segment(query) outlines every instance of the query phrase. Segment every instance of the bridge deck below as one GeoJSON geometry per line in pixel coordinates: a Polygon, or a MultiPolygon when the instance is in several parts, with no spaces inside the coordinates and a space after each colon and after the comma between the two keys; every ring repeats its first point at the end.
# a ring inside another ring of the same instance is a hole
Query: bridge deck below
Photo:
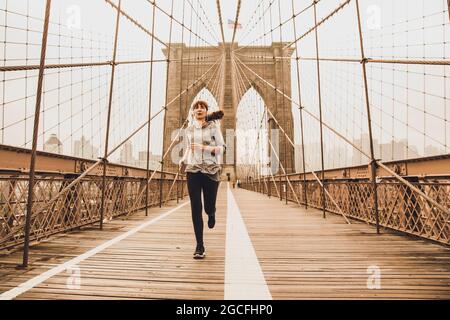
{"type": "Polygon", "coordinates": [[[222,184],[219,192],[216,229],[212,230],[205,228],[206,259],[201,261],[193,260],[194,240],[189,205],[150,209],[149,217],[140,214],[106,223],[104,231],[98,231],[94,227],[55,236],[31,247],[31,267],[27,270],[18,270],[14,268],[20,260],[21,251],[0,255],[0,292],[7,292],[32,279],[32,286],[9,297],[20,299],[208,299],[236,298],[235,292],[248,293],[250,298],[255,297],[255,290],[266,291],[273,299],[306,299],[327,298],[331,299],[374,298],[450,298],[450,250],[440,245],[385,231],[378,236],[372,226],[353,221],[349,226],[340,216],[329,214],[325,220],[318,210],[300,208],[293,204],[285,205],[275,198],[269,199],[265,196],[244,190],[227,191],[227,184],[222,184]],[[262,277],[236,283],[236,270],[254,270],[260,271],[262,277]],[[54,268],[83,254],[69,271],[54,268]],[[54,270],[55,275],[42,274],[49,270],[54,270]],[[241,217],[246,227],[240,228],[239,222],[241,217]],[[115,239],[103,247],[98,247],[111,239],[115,239]],[[378,285],[380,289],[369,289],[378,285]],[[378,273],[380,281],[376,281],[378,273]]]}

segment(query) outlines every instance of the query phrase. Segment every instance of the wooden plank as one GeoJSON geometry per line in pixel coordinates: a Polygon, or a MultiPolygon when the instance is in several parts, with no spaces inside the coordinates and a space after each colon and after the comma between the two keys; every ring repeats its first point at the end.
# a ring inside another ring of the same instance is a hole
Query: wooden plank
{"type": "MultiPolygon", "coordinates": [[[[312,209],[305,210],[295,205],[286,205],[275,198],[269,199],[263,195],[237,189],[233,193],[239,207],[271,293],[274,299],[450,299],[450,254],[449,249],[437,244],[391,232],[376,235],[375,229],[367,224],[355,222],[348,226],[341,217],[331,214],[324,220],[318,210],[312,209]],[[368,266],[378,266],[381,271],[381,290],[367,289],[368,266]]],[[[217,227],[211,231],[205,226],[205,239],[207,258],[201,262],[191,259],[195,244],[189,206],[183,207],[166,218],[98,253],[78,265],[81,275],[81,288],[70,289],[67,285],[70,274],[63,272],[54,276],[22,295],[17,299],[223,299],[226,225],[226,185],[222,185],[218,197],[217,227]]],[[[14,268],[21,260],[21,250],[0,256],[0,292],[6,291],[139,225],[146,219],[142,212],[130,217],[114,220],[105,225],[105,230],[100,232],[94,227],[55,236],[32,247],[31,252],[31,269],[18,271],[14,268]]],[[[161,209],[151,208],[149,219],[155,218],[172,207],[161,209]]]]}
{"type": "MultiPolygon", "coordinates": [[[[20,299],[36,298],[55,299],[102,299],[106,298],[121,299],[223,299],[226,196],[219,196],[217,204],[217,224],[214,230],[207,229],[205,216],[205,242],[207,257],[202,261],[193,260],[192,256],[195,246],[195,241],[189,205],[183,207],[157,223],[121,241],[89,258],[78,265],[81,283],[79,288],[69,289],[66,283],[71,274],[60,273],[18,297],[20,299]]],[[[19,271],[13,269],[13,261],[17,259],[20,252],[6,256],[0,257],[2,277],[0,283],[5,287],[11,287],[19,284],[55,265],[77,256],[141,223],[144,218],[142,213],[125,220],[115,220],[107,224],[104,231],[91,230],[61,235],[33,247],[31,254],[33,258],[31,270],[19,271]]],[[[152,208],[150,218],[158,216],[163,211],[152,208]]]]}
{"type": "Polygon", "coordinates": [[[450,250],[437,244],[390,232],[377,235],[374,227],[353,220],[351,225],[346,224],[342,217],[332,214],[323,219],[321,211],[314,209],[306,210],[294,204],[286,205],[278,199],[240,189],[233,191],[259,259],[272,295],[274,299],[356,299],[360,298],[413,299],[450,299],[450,250]],[[381,271],[381,289],[367,289],[368,274],[366,269],[371,266],[378,266],[381,271]]]}

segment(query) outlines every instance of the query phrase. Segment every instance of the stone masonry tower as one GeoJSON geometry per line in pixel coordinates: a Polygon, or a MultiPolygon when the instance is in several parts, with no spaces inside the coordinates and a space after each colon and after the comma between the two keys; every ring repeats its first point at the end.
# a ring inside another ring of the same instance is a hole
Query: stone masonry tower
{"type": "MultiPolygon", "coordinates": [[[[204,88],[208,89],[214,96],[219,106],[224,111],[225,116],[221,123],[224,138],[227,145],[227,152],[226,159],[233,159],[232,163],[226,162],[223,167],[222,178],[226,179],[228,174],[232,181],[236,178],[235,159],[235,139],[234,134],[236,126],[237,108],[243,95],[242,91],[235,88],[246,86],[244,93],[252,87],[261,95],[265,104],[274,115],[293,141],[293,128],[292,103],[268,85],[263,79],[291,98],[291,67],[290,58],[294,49],[282,49],[287,44],[278,42],[268,46],[254,46],[239,48],[236,43],[232,49],[230,43],[221,44],[217,47],[188,47],[183,44],[171,44],[171,51],[169,67],[168,96],[168,101],[176,100],[167,107],[164,126],[164,154],[171,144],[171,135],[173,131],[178,129],[188,116],[190,108],[197,94],[204,88]],[[178,98],[177,97],[190,86],[189,90],[178,98]],[[220,79],[216,76],[222,70],[220,79]],[[204,73],[204,77],[197,81],[204,73]],[[242,73],[237,74],[236,70],[242,73]],[[215,75],[215,80],[211,81],[215,75]]],[[[294,173],[294,150],[280,131],[279,148],[280,159],[287,173],[294,173]]],[[[177,171],[177,165],[168,154],[164,163],[164,171],[177,171]]],[[[272,129],[276,129],[275,121],[270,121],[272,129]]],[[[164,54],[168,57],[168,50],[164,50],[164,54]]]]}

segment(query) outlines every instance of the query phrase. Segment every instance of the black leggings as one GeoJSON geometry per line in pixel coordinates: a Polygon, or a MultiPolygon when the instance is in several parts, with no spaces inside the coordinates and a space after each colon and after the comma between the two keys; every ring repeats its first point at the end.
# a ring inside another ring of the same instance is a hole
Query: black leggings
{"type": "Polygon", "coordinates": [[[203,245],[203,226],[201,193],[203,190],[203,195],[205,212],[209,215],[216,213],[216,201],[219,182],[211,179],[206,175],[200,172],[196,173],[187,172],[187,183],[191,206],[192,218],[197,244],[203,245]]]}

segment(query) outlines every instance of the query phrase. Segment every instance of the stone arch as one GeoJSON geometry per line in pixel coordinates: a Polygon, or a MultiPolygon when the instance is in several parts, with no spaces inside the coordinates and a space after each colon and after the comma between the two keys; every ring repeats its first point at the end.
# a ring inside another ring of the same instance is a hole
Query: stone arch
{"type": "Polygon", "coordinates": [[[263,89],[260,84],[256,83],[257,82],[252,82],[252,84],[247,86],[245,89],[245,92],[244,92],[238,97],[237,102],[236,108],[238,107],[242,100],[245,95],[252,89],[254,89],[259,95],[262,99],[265,105],[268,106],[267,102],[269,101],[268,95],[267,94],[263,89]]]}
{"type": "MultiPolygon", "coordinates": [[[[253,117],[254,123],[262,126],[263,129],[267,129],[267,123],[260,123],[264,113],[266,102],[261,94],[259,89],[252,84],[245,93],[242,94],[238,103],[236,113],[236,132],[238,133],[236,137],[236,160],[238,164],[243,164],[240,160],[248,159],[244,156],[249,156],[248,151],[253,157],[254,147],[256,145],[258,133],[253,130],[253,126],[250,131],[249,129],[239,124],[241,119],[247,120],[246,116],[253,117]],[[255,105],[253,100],[255,97],[260,99],[255,105]],[[245,99],[250,99],[251,104],[245,104],[245,99]]],[[[267,155],[268,146],[264,144],[263,149],[267,155]]],[[[265,137],[261,137],[261,141],[265,140],[265,137]]],[[[239,177],[239,172],[237,172],[237,173],[239,177]]]]}
{"type": "Polygon", "coordinates": [[[207,90],[210,93],[217,103],[218,107],[219,105],[219,101],[217,96],[212,92],[212,87],[211,89],[210,85],[202,84],[204,85],[200,86],[190,93],[188,97],[186,107],[187,105],[187,109],[183,110],[183,118],[185,118],[186,117],[190,107],[198,96],[203,90],[207,90]]]}
{"type": "MultiPolygon", "coordinates": [[[[221,51],[216,47],[192,47],[188,48],[183,44],[171,44],[171,62],[169,62],[168,96],[170,101],[176,98],[182,90],[190,85],[193,79],[205,73],[217,62],[218,54],[224,53],[220,65],[224,72],[218,81],[219,91],[214,97],[220,107],[226,113],[220,125],[227,141],[227,130],[236,130],[236,118],[237,106],[243,97],[235,90],[237,77],[234,73],[233,60],[236,56],[232,53],[233,49],[229,43],[219,44],[221,51]],[[208,60],[203,59],[201,65],[197,64],[195,69],[189,66],[195,65],[193,61],[195,56],[212,57],[208,60]]],[[[256,76],[254,72],[265,78],[269,83],[274,84],[284,81],[287,96],[291,95],[290,60],[286,58],[284,70],[279,61],[270,58],[263,61],[251,57],[260,56],[274,57],[283,55],[288,56],[292,55],[293,49],[283,49],[287,43],[274,43],[270,46],[264,46],[246,47],[239,51],[241,55],[239,59],[254,71],[243,70],[245,74],[244,85],[246,93],[252,86],[263,99],[264,103],[278,119],[290,138],[293,139],[293,127],[291,103],[285,98],[268,86],[256,76]],[[282,121],[280,114],[284,115],[282,121]],[[279,106],[284,105],[284,109],[279,106]]],[[[188,116],[188,109],[199,92],[205,88],[212,92],[210,78],[214,75],[212,71],[173,103],[178,106],[168,108],[165,113],[164,132],[164,144],[163,148],[165,154],[171,143],[170,138],[172,132],[180,127],[180,119],[182,123],[188,116]]],[[[285,160],[286,172],[291,173],[294,169],[294,154],[290,147],[283,148],[283,144],[287,145],[286,139],[281,139],[280,143],[281,151],[280,157],[285,160]]],[[[235,176],[235,164],[225,164],[223,172],[233,180],[235,176]]],[[[177,171],[177,165],[169,159],[165,159],[164,166],[164,171],[177,171]]],[[[234,142],[230,138],[228,152],[235,153],[234,142]]],[[[270,127],[275,128],[272,120],[270,127]]],[[[163,52],[167,55],[166,48],[163,52]]]]}

